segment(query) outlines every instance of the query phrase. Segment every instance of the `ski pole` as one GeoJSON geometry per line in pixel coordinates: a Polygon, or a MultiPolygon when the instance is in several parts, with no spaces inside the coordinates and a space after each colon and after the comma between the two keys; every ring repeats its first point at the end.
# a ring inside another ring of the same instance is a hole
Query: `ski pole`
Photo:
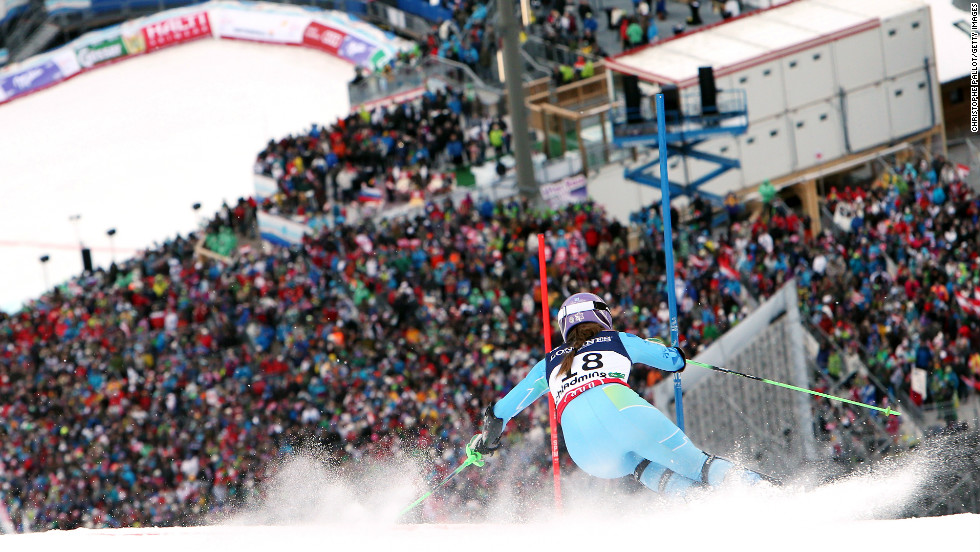
{"type": "Polygon", "coordinates": [[[807,393],[825,398],[839,401],[858,406],[864,407],[882,412],[886,415],[893,415],[898,416],[902,414],[887,407],[883,408],[820,392],[775,381],[744,373],[692,360],[687,360],[687,364],[691,364],[719,372],[736,375],[793,390],[807,393]]]}
{"type": "MultiPolygon", "coordinates": [[[[670,328],[671,346],[679,347],[679,328],[676,301],[675,274],[676,269],[672,244],[671,209],[671,200],[668,173],[665,119],[664,94],[660,93],[655,95],[658,136],[660,188],[661,192],[661,215],[663,227],[665,262],[667,281],[667,290],[670,328]]],[[[673,374],[676,424],[683,432],[685,427],[683,403],[683,392],[681,375],[676,372],[673,374]]]]}
{"type": "Polygon", "coordinates": [[[445,485],[465,468],[472,464],[478,467],[484,466],[486,461],[481,457],[484,455],[472,449],[472,442],[467,445],[465,449],[467,457],[456,469],[445,478],[435,487],[420,497],[400,512],[399,516],[403,515],[421,503],[445,485]]]}

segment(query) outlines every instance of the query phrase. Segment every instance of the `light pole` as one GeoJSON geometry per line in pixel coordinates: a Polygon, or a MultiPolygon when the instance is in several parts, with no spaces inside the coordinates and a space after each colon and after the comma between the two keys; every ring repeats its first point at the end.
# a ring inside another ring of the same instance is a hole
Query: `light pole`
{"type": "Polygon", "coordinates": [[[112,264],[115,264],[114,236],[116,233],[116,228],[109,228],[106,233],[109,238],[110,243],[111,259],[112,264]]]}
{"type": "Polygon", "coordinates": [[[80,236],[79,223],[81,216],[80,214],[70,215],[69,219],[73,224],[76,236],[76,239],[80,247],[82,247],[82,241],[80,236]]]}
{"type": "Polygon", "coordinates": [[[523,64],[520,54],[519,26],[515,16],[515,7],[514,0],[501,0],[498,4],[499,30],[502,34],[504,75],[511,121],[512,149],[516,164],[515,171],[518,190],[522,196],[540,201],[541,197],[535,177],[531,154],[531,145],[524,101],[524,92],[522,76],[523,64]]]}
{"type": "Polygon", "coordinates": [[[192,233],[197,232],[200,226],[200,219],[198,213],[201,207],[201,202],[196,202],[192,204],[193,216],[193,220],[194,224],[191,231],[192,233]]]}
{"type": "Polygon", "coordinates": [[[49,283],[48,272],[46,267],[47,263],[50,259],[49,255],[45,254],[40,257],[40,261],[42,268],[43,275],[45,287],[45,292],[50,288],[49,283]]]}

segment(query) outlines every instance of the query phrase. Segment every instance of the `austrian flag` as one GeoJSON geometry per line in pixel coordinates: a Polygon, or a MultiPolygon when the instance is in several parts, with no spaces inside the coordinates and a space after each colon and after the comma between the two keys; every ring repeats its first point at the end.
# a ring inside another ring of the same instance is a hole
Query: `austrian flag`
{"type": "Polygon", "coordinates": [[[980,318],[980,288],[974,289],[972,294],[965,290],[957,291],[955,294],[956,300],[962,310],[972,316],[980,318]]]}

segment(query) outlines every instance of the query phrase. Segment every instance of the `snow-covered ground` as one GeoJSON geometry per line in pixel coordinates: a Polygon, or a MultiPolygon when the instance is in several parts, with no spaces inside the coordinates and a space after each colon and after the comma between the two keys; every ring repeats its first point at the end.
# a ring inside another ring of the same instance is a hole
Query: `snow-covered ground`
{"type": "MultiPolygon", "coordinates": [[[[807,490],[799,480],[781,488],[731,488],[685,501],[661,502],[647,490],[615,496],[593,478],[577,473],[563,477],[564,511],[559,516],[553,508],[550,488],[522,501],[502,496],[493,506],[490,523],[398,524],[398,512],[427,485],[406,464],[381,466],[368,470],[372,475],[356,482],[340,478],[299,457],[282,468],[264,503],[224,523],[206,527],[55,531],[34,534],[0,536],[0,548],[5,552],[68,550],[75,552],[172,552],[176,550],[233,550],[237,552],[362,550],[375,551],[508,551],[543,550],[770,551],[887,550],[891,552],[964,551],[975,550],[980,527],[980,513],[927,518],[893,519],[909,501],[933,491],[926,482],[942,462],[907,461],[877,468],[872,475],[859,476],[807,490]],[[517,523],[512,512],[529,510],[539,512],[517,523]]],[[[444,501],[445,493],[436,493],[428,502],[444,501]]]]}
{"type": "Polygon", "coordinates": [[[231,203],[253,192],[252,168],[255,157],[269,139],[304,131],[313,122],[330,122],[350,110],[346,84],[353,76],[353,66],[334,57],[304,48],[205,39],[95,70],[36,94],[0,106],[0,309],[10,312],[43,292],[45,281],[39,257],[49,255],[48,280],[52,286],[82,271],[79,239],[92,250],[94,264],[105,266],[111,261],[111,242],[105,231],[115,227],[115,253],[117,260],[160,241],[191,230],[202,216],[215,213],[224,199],[231,203]],[[72,215],[81,215],[76,227],[69,219],[72,215]],[[196,216],[190,205],[202,203],[196,216]]]}
{"type": "Polygon", "coordinates": [[[173,552],[177,550],[232,550],[236,552],[303,551],[361,551],[396,552],[464,550],[486,552],[518,552],[534,550],[609,551],[649,550],[665,552],[753,551],[760,552],[791,550],[801,552],[884,550],[891,552],[968,551],[976,544],[976,535],[980,527],[980,514],[962,514],[954,516],[888,521],[870,521],[832,524],[784,523],[775,524],[764,518],[731,520],[724,516],[693,516],[680,525],[670,515],[622,521],[583,516],[552,523],[466,525],[462,524],[389,526],[334,524],[298,526],[222,526],[191,528],[96,530],[81,530],[0,537],[0,545],[11,552],[42,550],[69,550],[73,552],[173,552]]]}

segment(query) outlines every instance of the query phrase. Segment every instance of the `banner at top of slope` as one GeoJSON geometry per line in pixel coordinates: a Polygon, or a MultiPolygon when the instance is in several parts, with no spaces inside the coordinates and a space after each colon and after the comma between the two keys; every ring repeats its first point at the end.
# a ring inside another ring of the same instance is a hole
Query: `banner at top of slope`
{"type": "Polygon", "coordinates": [[[334,55],[337,55],[344,41],[347,37],[346,33],[342,31],[328,26],[316,21],[312,21],[303,33],[303,43],[308,46],[322,50],[334,55]]]}
{"type": "Polygon", "coordinates": [[[395,57],[400,50],[407,49],[410,43],[346,14],[310,8],[251,2],[247,3],[218,1],[165,11],[95,31],[91,31],[55,50],[0,68],[0,104],[47,87],[109,62],[210,36],[309,46],[330,53],[357,65],[379,69],[395,57]]]}
{"type": "Polygon", "coordinates": [[[80,69],[74,51],[56,50],[51,52],[5,68],[0,74],[0,102],[47,87],[77,73],[80,69]]]}
{"type": "Polygon", "coordinates": [[[240,9],[232,9],[224,5],[219,5],[210,11],[212,33],[217,38],[229,38],[281,44],[298,44],[302,42],[303,33],[311,18],[309,12],[293,13],[282,13],[265,10],[252,11],[240,9]]]}
{"type": "MultiPolygon", "coordinates": [[[[145,24],[142,28],[140,33],[145,47],[145,51],[150,52],[170,46],[211,35],[211,27],[207,11],[200,11],[194,13],[178,15],[164,20],[145,24]]],[[[129,41],[127,47],[133,45],[129,41]]]]}

